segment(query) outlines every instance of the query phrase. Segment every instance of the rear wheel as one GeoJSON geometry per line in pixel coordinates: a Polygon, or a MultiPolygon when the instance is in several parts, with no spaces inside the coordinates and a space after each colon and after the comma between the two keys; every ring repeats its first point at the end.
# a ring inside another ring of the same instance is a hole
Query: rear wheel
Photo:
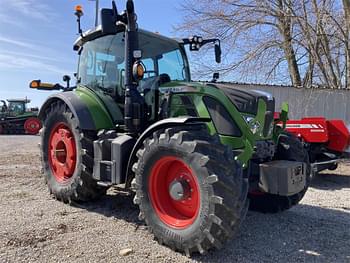
{"type": "Polygon", "coordinates": [[[132,186],[136,193],[134,201],[140,207],[140,219],[144,219],[158,241],[178,251],[185,252],[188,256],[194,252],[204,253],[213,247],[220,248],[224,242],[231,238],[237,230],[247,211],[247,182],[243,179],[242,170],[235,161],[231,150],[219,142],[218,138],[209,135],[205,126],[198,125],[189,127],[171,128],[161,132],[154,133],[154,137],[144,141],[144,147],[137,152],[138,161],[134,166],[135,177],[132,186]]]}
{"type": "Polygon", "coordinates": [[[301,201],[305,194],[308,188],[310,180],[311,172],[311,168],[309,160],[308,154],[302,143],[298,138],[293,135],[288,133],[285,133],[280,135],[276,153],[275,154],[275,160],[285,160],[303,162],[307,163],[306,182],[306,187],[300,192],[291,196],[282,196],[256,191],[248,194],[250,201],[250,209],[256,211],[266,213],[275,213],[290,209],[292,206],[296,205],[301,201]]]}
{"type": "Polygon", "coordinates": [[[77,120],[66,104],[62,102],[54,102],[46,111],[45,117],[43,124],[41,147],[43,168],[46,182],[50,191],[54,197],[64,202],[77,201],[86,201],[95,199],[104,194],[107,189],[98,186],[92,178],[93,164],[93,145],[94,133],[81,131],[79,128],[77,120]]]}

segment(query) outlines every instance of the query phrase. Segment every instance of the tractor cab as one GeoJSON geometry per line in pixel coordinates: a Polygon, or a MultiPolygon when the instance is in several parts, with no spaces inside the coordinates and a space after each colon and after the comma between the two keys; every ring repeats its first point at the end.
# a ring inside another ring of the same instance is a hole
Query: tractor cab
{"type": "MultiPolygon", "coordinates": [[[[97,28],[95,31],[87,33],[92,37],[85,36],[84,40],[81,36],[76,42],[74,46],[79,49],[79,53],[80,57],[79,62],[77,79],[80,84],[98,91],[109,93],[117,98],[124,96],[125,64],[125,38],[123,30],[113,35],[108,34],[104,34],[101,28],[97,28]]],[[[150,89],[155,85],[156,79],[162,77],[164,82],[177,81],[189,81],[190,77],[189,68],[185,51],[176,40],[140,29],[138,34],[140,45],[140,50],[142,50],[142,58],[140,61],[144,68],[143,76],[139,85],[141,90],[146,89],[150,89]]]]}
{"type": "Polygon", "coordinates": [[[26,112],[26,104],[30,103],[30,100],[26,99],[11,99],[6,101],[8,101],[8,110],[10,114],[15,116],[23,114],[26,112]]]}
{"type": "MultiPolygon", "coordinates": [[[[123,115],[124,111],[125,91],[125,35],[123,30],[114,34],[104,34],[102,28],[100,27],[93,31],[87,32],[83,39],[81,36],[76,42],[74,47],[79,50],[79,61],[77,77],[77,86],[84,87],[93,90],[110,107],[110,111],[114,113],[113,119],[115,123],[122,123],[124,119],[123,115]],[[112,100],[118,104],[118,109],[113,104],[115,103],[108,103],[112,100]]],[[[139,46],[142,51],[142,58],[139,62],[142,67],[142,78],[139,79],[137,90],[141,94],[145,101],[148,121],[155,121],[157,113],[155,109],[159,108],[159,86],[174,82],[190,82],[190,72],[186,54],[183,46],[178,41],[144,30],[138,30],[139,46]]]]}
{"type": "Polygon", "coordinates": [[[26,105],[31,101],[27,99],[8,99],[7,102],[3,100],[0,101],[0,114],[5,117],[14,117],[22,115],[26,113],[27,112],[27,108],[26,105]]]}

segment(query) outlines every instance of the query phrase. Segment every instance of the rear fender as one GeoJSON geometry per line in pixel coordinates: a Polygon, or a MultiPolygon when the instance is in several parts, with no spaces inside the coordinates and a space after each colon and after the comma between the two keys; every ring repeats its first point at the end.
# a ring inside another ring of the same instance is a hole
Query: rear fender
{"type": "Polygon", "coordinates": [[[125,187],[128,188],[131,186],[131,182],[134,176],[132,172],[132,166],[136,159],[136,154],[138,150],[142,147],[144,140],[152,136],[155,131],[168,128],[181,126],[186,125],[195,125],[207,123],[211,121],[211,118],[184,117],[176,117],[174,118],[169,118],[161,120],[155,123],[146,129],[138,139],[133,148],[130,155],[127,168],[126,177],[126,183],[125,187]]]}
{"type": "Polygon", "coordinates": [[[45,119],[46,111],[51,105],[53,103],[60,101],[64,102],[69,108],[76,118],[77,118],[79,126],[82,130],[91,130],[95,131],[106,128],[105,129],[113,127],[113,122],[105,108],[99,104],[98,105],[97,98],[95,103],[87,102],[83,100],[81,96],[78,96],[76,92],[70,91],[58,93],[49,97],[40,109],[39,116],[40,121],[45,119]],[[90,108],[94,111],[92,115],[90,108]]]}

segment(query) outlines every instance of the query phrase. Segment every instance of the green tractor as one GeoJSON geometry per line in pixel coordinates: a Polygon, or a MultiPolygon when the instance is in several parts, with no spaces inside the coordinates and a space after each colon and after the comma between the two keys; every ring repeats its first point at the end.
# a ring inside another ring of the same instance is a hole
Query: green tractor
{"type": "Polygon", "coordinates": [[[298,140],[286,133],[276,134],[273,117],[275,109],[274,97],[259,91],[250,92],[229,88],[221,84],[191,82],[190,70],[185,48],[196,51],[206,44],[214,44],[216,61],[220,62],[221,52],[219,40],[196,37],[180,40],[176,40],[140,29],[137,24],[133,1],[127,0],[125,13],[119,14],[114,1],[111,9],[101,9],[101,25],[83,34],[80,28],[81,8],[76,9],[78,20],[80,36],[73,46],[79,55],[79,61],[76,86],[70,88],[68,76],[64,77],[67,86],[47,84],[37,80],[31,81],[30,88],[64,91],[48,98],[42,107],[39,115],[43,123],[41,147],[44,175],[51,194],[57,199],[66,203],[92,200],[104,195],[109,187],[114,186],[135,192],[134,203],[138,205],[140,210],[139,218],[144,220],[155,237],[160,243],[189,255],[195,252],[204,253],[212,248],[219,248],[237,232],[250,204],[251,208],[263,212],[275,212],[287,209],[299,202],[306,191],[309,169],[307,154],[298,140]]]}
{"type": "Polygon", "coordinates": [[[28,109],[26,105],[31,102],[29,99],[8,99],[7,102],[3,100],[0,100],[0,134],[29,134],[34,135],[38,133],[41,127],[41,121],[37,118],[38,112],[38,108],[34,108],[28,109]]]}

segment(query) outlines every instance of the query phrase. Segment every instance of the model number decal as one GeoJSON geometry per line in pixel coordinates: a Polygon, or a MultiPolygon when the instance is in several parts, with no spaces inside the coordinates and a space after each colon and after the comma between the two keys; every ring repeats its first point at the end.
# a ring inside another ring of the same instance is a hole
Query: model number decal
{"type": "Polygon", "coordinates": [[[190,92],[195,92],[196,90],[196,88],[188,86],[181,86],[179,87],[169,87],[159,88],[160,92],[165,93],[173,93],[190,92]]]}

